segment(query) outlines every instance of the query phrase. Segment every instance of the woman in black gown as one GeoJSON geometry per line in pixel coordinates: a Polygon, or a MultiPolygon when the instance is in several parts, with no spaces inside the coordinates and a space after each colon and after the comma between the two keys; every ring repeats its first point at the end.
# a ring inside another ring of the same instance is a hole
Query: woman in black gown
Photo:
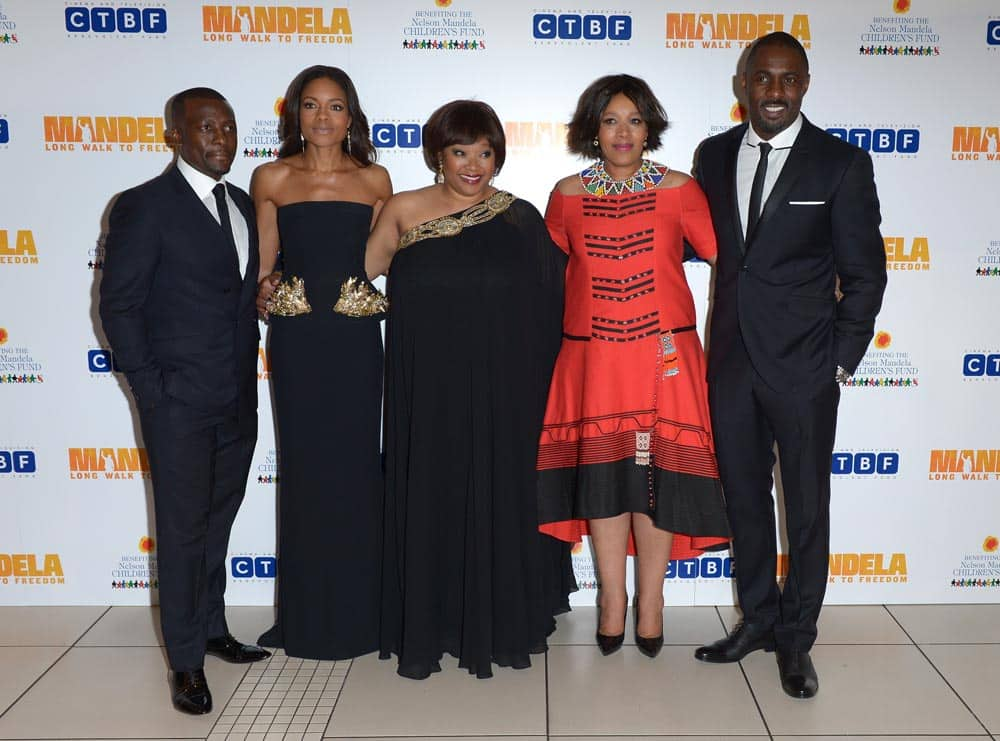
{"type": "Polygon", "coordinates": [[[492,677],[492,666],[530,667],[530,654],[546,651],[546,639],[555,627],[554,614],[568,609],[567,593],[574,588],[568,545],[538,532],[535,461],[548,383],[560,341],[564,258],[549,238],[541,216],[533,206],[491,186],[504,160],[504,132],[492,108],[480,102],[456,101],[436,110],[424,128],[424,159],[437,176],[435,185],[399,194],[386,204],[368,243],[366,266],[370,277],[389,271],[385,417],[386,481],[381,657],[398,654],[398,674],[419,680],[440,669],[439,661],[446,651],[477,677],[492,677]]]}
{"type": "Polygon", "coordinates": [[[306,69],[292,81],[285,98],[279,159],[256,169],[251,184],[260,235],[261,277],[272,273],[280,249],[283,275],[268,304],[271,324],[269,355],[279,451],[277,623],[260,638],[261,645],[284,648],[288,655],[316,659],[344,659],[370,652],[377,647],[382,500],[379,429],[382,382],[382,346],[377,318],[346,317],[334,312],[345,277],[361,274],[365,242],[377,211],[392,193],[386,169],[376,165],[367,122],[352,82],[340,68],[317,66],[306,69]]]}

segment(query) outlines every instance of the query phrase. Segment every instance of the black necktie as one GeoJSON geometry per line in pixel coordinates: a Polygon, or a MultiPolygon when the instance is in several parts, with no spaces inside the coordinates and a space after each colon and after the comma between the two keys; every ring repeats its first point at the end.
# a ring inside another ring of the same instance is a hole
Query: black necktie
{"type": "Polygon", "coordinates": [[[233,251],[234,256],[238,258],[238,254],[228,208],[225,195],[225,185],[220,183],[213,187],[213,194],[215,198],[220,224],[233,251]]]}
{"type": "Polygon", "coordinates": [[[762,197],[767,168],[767,159],[772,146],[765,142],[761,142],[758,147],[759,151],[759,159],[752,184],[749,205],[746,239],[749,240],[759,219],[762,205],[762,197]]]}

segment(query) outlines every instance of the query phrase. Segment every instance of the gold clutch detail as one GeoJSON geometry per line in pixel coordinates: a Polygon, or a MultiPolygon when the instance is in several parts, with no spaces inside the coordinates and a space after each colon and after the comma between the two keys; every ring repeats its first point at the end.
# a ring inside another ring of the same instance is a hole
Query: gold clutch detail
{"type": "Polygon", "coordinates": [[[280,316],[295,316],[310,313],[312,309],[306,297],[304,282],[301,278],[292,276],[286,281],[279,283],[267,304],[268,312],[273,315],[280,316]]]}
{"type": "Polygon", "coordinates": [[[383,294],[368,283],[355,277],[350,277],[342,284],[340,296],[333,310],[337,313],[351,317],[369,317],[388,312],[389,302],[383,294]]]}

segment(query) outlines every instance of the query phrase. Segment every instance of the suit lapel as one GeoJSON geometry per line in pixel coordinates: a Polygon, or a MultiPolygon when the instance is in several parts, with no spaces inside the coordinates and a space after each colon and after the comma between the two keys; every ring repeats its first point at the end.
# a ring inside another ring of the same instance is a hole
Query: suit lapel
{"type": "Polygon", "coordinates": [[[807,169],[808,157],[808,141],[810,124],[804,119],[803,125],[790,151],[778,178],[769,195],[762,209],[761,215],[756,225],[753,237],[760,233],[765,228],[768,221],[783,205],[792,186],[807,169]]]}
{"type": "Polygon", "coordinates": [[[746,248],[739,205],[737,185],[737,159],[739,148],[745,134],[747,124],[744,125],[733,131],[725,153],[723,163],[723,174],[726,187],[727,207],[730,213],[730,221],[734,234],[734,240],[741,252],[745,252],[746,248]]]}

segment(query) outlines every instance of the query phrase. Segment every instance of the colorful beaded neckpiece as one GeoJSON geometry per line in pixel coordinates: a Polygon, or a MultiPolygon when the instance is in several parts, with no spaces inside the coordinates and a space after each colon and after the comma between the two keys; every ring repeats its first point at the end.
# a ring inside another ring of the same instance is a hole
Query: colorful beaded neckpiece
{"type": "Polygon", "coordinates": [[[621,180],[614,180],[605,169],[603,160],[599,160],[580,173],[581,182],[585,190],[589,193],[596,196],[615,195],[640,192],[657,187],[669,170],[667,166],[661,165],[644,158],[638,170],[630,176],[621,180]]]}

